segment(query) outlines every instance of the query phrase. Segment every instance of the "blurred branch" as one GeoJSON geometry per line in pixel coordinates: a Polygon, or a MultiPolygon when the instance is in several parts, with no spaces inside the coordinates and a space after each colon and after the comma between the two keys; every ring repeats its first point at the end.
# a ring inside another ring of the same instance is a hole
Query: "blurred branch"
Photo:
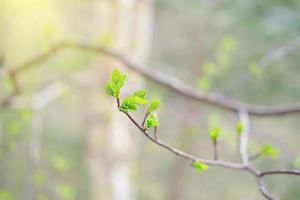
{"type": "MultiPolygon", "coordinates": [[[[205,93],[188,85],[177,79],[169,76],[156,70],[152,67],[145,67],[147,66],[136,61],[115,50],[102,46],[97,46],[84,43],[63,42],[53,47],[48,51],[37,56],[18,66],[8,68],[7,74],[11,77],[17,78],[22,72],[31,68],[42,62],[46,61],[49,57],[62,50],[68,48],[77,48],[81,50],[93,51],[100,53],[105,54],[114,58],[121,62],[130,69],[135,71],[147,78],[172,90],[179,94],[194,100],[210,104],[233,112],[239,112],[240,109],[244,109],[247,110],[249,115],[263,116],[278,115],[282,115],[287,114],[296,113],[300,112],[300,103],[272,106],[262,106],[245,103],[241,102],[225,97],[216,94],[210,93],[205,93]]],[[[9,97],[2,102],[1,105],[7,105],[12,97],[9,97]]]]}
{"type": "MultiPolygon", "coordinates": [[[[271,66],[274,62],[283,58],[288,55],[292,52],[296,50],[300,47],[300,36],[297,37],[297,38],[273,50],[268,53],[259,60],[258,59],[257,66],[258,68],[263,71],[264,70],[271,66]]],[[[233,93],[233,90],[235,90],[239,88],[244,85],[252,79],[252,77],[249,73],[245,73],[245,76],[241,76],[240,78],[235,81],[233,85],[226,89],[226,93],[233,93]]]]}
{"type": "Polygon", "coordinates": [[[282,46],[281,46],[270,52],[258,61],[258,65],[261,69],[265,69],[270,66],[271,66],[272,63],[286,56],[290,53],[296,50],[296,49],[300,47],[300,37],[299,35],[296,39],[282,46]]]}

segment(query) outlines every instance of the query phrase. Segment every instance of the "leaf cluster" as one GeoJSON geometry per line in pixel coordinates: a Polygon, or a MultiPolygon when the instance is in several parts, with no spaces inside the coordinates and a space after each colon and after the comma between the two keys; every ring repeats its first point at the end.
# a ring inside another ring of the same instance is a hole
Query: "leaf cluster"
{"type": "MultiPolygon", "coordinates": [[[[146,98],[148,91],[146,90],[137,90],[130,96],[128,96],[124,98],[119,106],[119,110],[120,110],[127,113],[129,112],[133,112],[138,111],[138,108],[140,105],[144,105],[148,104],[148,100],[146,98]]],[[[120,94],[122,87],[123,87],[126,80],[127,75],[126,74],[122,74],[118,69],[119,68],[115,68],[111,75],[110,80],[106,83],[105,88],[107,94],[116,98],[117,98],[118,102],[120,101],[120,94]]],[[[146,111],[145,120],[146,118],[145,123],[146,129],[153,128],[159,126],[159,124],[157,116],[155,112],[159,109],[160,101],[156,100],[152,100],[149,104],[146,111]]]]}

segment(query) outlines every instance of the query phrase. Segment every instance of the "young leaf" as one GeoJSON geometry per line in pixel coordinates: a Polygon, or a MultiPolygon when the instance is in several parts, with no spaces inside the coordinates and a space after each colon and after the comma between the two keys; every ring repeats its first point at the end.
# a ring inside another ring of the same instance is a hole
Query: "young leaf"
{"type": "Polygon", "coordinates": [[[146,124],[145,122],[147,128],[149,129],[150,128],[159,126],[159,123],[157,119],[156,115],[155,115],[152,113],[151,113],[146,120],[146,124]]]}
{"type": "Polygon", "coordinates": [[[126,74],[122,74],[118,69],[119,68],[115,68],[111,75],[110,79],[105,85],[105,89],[107,94],[114,97],[119,97],[120,91],[122,88],[126,80],[127,75],[126,74]]]}
{"type": "Polygon", "coordinates": [[[239,134],[237,135],[241,135],[243,132],[245,128],[244,124],[241,120],[237,122],[236,127],[236,132],[239,134]]]}
{"type": "Polygon", "coordinates": [[[148,113],[150,113],[158,109],[160,105],[160,101],[158,100],[155,100],[151,101],[149,106],[147,110],[148,113]]]}
{"type": "Polygon", "coordinates": [[[105,84],[105,89],[107,94],[111,96],[115,96],[115,90],[114,85],[110,82],[109,82],[105,84]]]}
{"type": "Polygon", "coordinates": [[[135,92],[133,96],[135,96],[145,99],[146,94],[147,96],[148,90],[139,90],[135,92]]]}
{"type": "Polygon", "coordinates": [[[212,140],[215,141],[217,140],[221,132],[221,128],[219,127],[214,127],[209,130],[209,134],[212,140]]]}
{"type": "Polygon", "coordinates": [[[205,164],[198,161],[196,161],[192,163],[192,167],[193,167],[198,170],[202,172],[203,171],[207,170],[209,168],[208,165],[205,164]]]}
{"type": "Polygon", "coordinates": [[[260,152],[261,154],[266,156],[275,157],[279,154],[279,150],[277,148],[270,144],[263,144],[260,150],[260,152]]]}
{"type": "Polygon", "coordinates": [[[147,100],[144,99],[137,96],[129,96],[124,99],[120,108],[122,111],[127,112],[137,111],[138,109],[138,105],[143,104],[147,104],[147,100]]]}

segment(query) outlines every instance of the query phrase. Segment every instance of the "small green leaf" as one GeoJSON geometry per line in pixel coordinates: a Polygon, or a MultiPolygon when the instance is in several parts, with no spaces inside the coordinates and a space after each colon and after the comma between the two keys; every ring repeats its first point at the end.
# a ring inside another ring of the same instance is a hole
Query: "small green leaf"
{"type": "Polygon", "coordinates": [[[151,113],[146,120],[146,124],[145,122],[147,128],[149,129],[150,128],[159,126],[159,123],[157,118],[155,114],[151,113]]]}
{"type": "Polygon", "coordinates": [[[260,152],[261,154],[266,156],[275,157],[279,154],[279,150],[272,145],[270,144],[263,144],[261,147],[260,152]]]}
{"type": "Polygon", "coordinates": [[[115,68],[111,75],[110,79],[105,85],[105,89],[107,94],[114,97],[119,97],[120,91],[122,88],[126,80],[127,75],[126,74],[122,74],[118,69],[119,68],[115,68]]]}
{"type": "Polygon", "coordinates": [[[139,90],[135,92],[133,96],[139,97],[145,99],[146,94],[147,96],[148,90],[139,90]]]}
{"type": "Polygon", "coordinates": [[[203,171],[207,170],[209,167],[209,166],[205,164],[198,161],[196,161],[192,163],[192,167],[193,167],[198,170],[202,172],[203,171]]]}
{"type": "Polygon", "coordinates": [[[148,113],[150,113],[158,109],[160,105],[160,101],[158,100],[155,100],[151,101],[149,106],[147,110],[148,113]]]}
{"type": "Polygon", "coordinates": [[[236,127],[236,132],[239,134],[237,135],[241,135],[245,129],[245,125],[244,124],[241,120],[237,122],[236,127]]]}
{"type": "Polygon", "coordinates": [[[121,106],[120,109],[125,112],[137,111],[138,109],[138,105],[143,104],[147,104],[147,100],[144,99],[137,96],[128,96],[130,97],[126,97],[123,101],[121,106]]]}
{"type": "Polygon", "coordinates": [[[209,134],[212,140],[215,141],[217,140],[221,132],[221,128],[219,127],[214,127],[209,130],[209,134]]]}

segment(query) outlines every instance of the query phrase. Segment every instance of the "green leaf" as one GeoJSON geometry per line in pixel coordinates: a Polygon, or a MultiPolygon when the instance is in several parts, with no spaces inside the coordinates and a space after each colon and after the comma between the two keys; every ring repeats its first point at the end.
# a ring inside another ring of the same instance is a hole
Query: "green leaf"
{"type": "Polygon", "coordinates": [[[155,114],[151,113],[146,120],[146,124],[145,122],[147,128],[149,129],[150,128],[159,126],[159,123],[157,118],[155,114]]]}
{"type": "Polygon", "coordinates": [[[209,167],[209,166],[205,164],[198,161],[196,161],[192,163],[192,167],[193,167],[198,170],[202,172],[203,171],[207,170],[209,167]]]}
{"type": "Polygon", "coordinates": [[[139,90],[135,92],[133,96],[139,97],[145,99],[146,94],[147,96],[148,90],[139,90]]]}
{"type": "Polygon", "coordinates": [[[113,84],[109,82],[105,84],[105,89],[107,94],[111,96],[115,96],[115,89],[113,84]]]}
{"type": "Polygon", "coordinates": [[[219,136],[221,132],[221,128],[219,127],[214,127],[209,130],[209,134],[212,140],[215,141],[216,141],[219,136]]]}
{"type": "Polygon", "coordinates": [[[279,150],[277,148],[270,144],[263,144],[261,147],[260,152],[261,154],[266,156],[275,157],[279,154],[279,150]]]}
{"type": "Polygon", "coordinates": [[[239,134],[237,135],[241,135],[245,129],[245,125],[244,124],[241,120],[237,122],[236,127],[236,132],[239,134]]]}
{"type": "Polygon", "coordinates": [[[155,100],[151,101],[149,106],[147,110],[148,113],[150,113],[158,109],[160,105],[160,101],[158,100],[155,100]]]}
{"type": "Polygon", "coordinates": [[[125,112],[137,111],[138,109],[138,105],[143,104],[147,104],[147,100],[144,99],[137,96],[128,96],[130,97],[126,97],[123,101],[121,105],[120,109],[125,112]]]}
{"type": "Polygon", "coordinates": [[[120,91],[122,88],[126,80],[127,75],[126,74],[122,74],[118,69],[119,68],[115,68],[111,75],[110,79],[105,85],[105,89],[107,94],[114,97],[119,97],[120,91]]]}

